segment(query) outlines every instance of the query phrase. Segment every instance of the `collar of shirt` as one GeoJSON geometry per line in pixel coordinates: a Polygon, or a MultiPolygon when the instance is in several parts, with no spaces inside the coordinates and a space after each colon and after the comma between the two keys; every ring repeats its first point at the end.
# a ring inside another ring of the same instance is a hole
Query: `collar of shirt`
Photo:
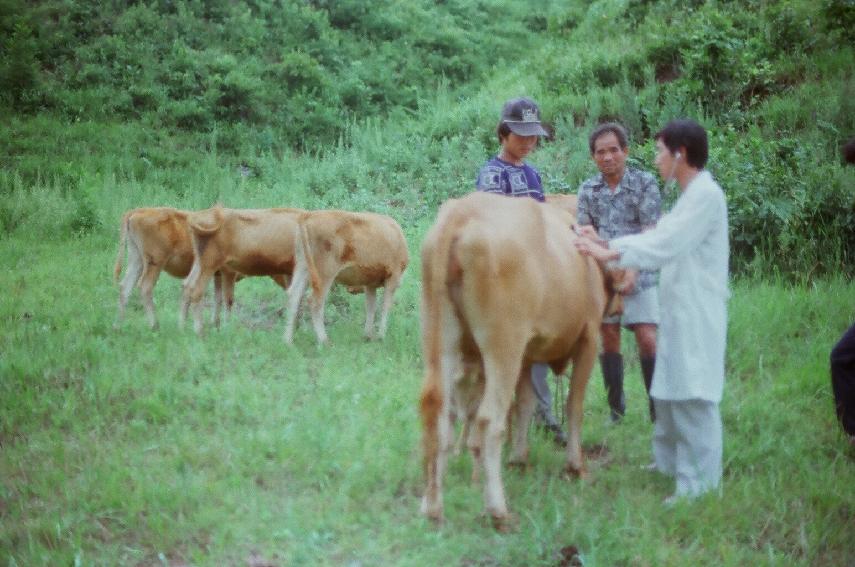
{"type": "Polygon", "coordinates": [[[615,188],[613,192],[611,188],[605,180],[602,173],[597,174],[594,179],[594,188],[599,189],[608,189],[608,195],[615,195],[619,194],[623,190],[623,186],[625,181],[627,177],[628,168],[624,170],[624,174],[619,182],[615,188]]]}

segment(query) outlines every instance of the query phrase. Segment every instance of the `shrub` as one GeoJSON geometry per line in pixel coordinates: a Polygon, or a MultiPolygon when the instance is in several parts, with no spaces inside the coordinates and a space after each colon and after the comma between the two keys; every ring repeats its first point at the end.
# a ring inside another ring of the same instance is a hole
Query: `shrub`
{"type": "Polygon", "coordinates": [[[38,67],[36,41],[33,35],[33,31],[26,23],[20,22],[14,25],[11,35],[0,41],[0,94],[13,108],[24,111],[30,111],[34,109],[30,103],[38,98],[34,95],[38,85],[38,67]]]}

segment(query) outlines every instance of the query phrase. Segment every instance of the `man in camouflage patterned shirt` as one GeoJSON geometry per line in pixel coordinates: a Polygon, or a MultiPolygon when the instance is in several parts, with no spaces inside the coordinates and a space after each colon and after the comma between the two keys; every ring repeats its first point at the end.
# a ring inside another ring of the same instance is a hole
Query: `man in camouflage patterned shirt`
{"type": "MultiPolygon", "coordinates": [[[[653,175],[647,172],[626,166],[628,143],[626,131],[619,123],[605,123],[597,127],[589,137],[589,148],[600,173],[581,184],[578,193],[578,224],[591,225],[603,240],[639,233],[655,225],[661,213],[661,199],[658,185],[653,175]]],[[[656,418],[649,395],[655,364],[657,327],[659,319],[657,276],[656,272],[630,271],[623,283],[624,309],[623,315],[604,319],[601,329],[602,347],[600,362],[613,421],[619,421],[625,412],[623,385],[624,366],[621,351],[621,324],[634,332],[638,348],[643,378],[648,395],[651,422],[656,418]]]]}

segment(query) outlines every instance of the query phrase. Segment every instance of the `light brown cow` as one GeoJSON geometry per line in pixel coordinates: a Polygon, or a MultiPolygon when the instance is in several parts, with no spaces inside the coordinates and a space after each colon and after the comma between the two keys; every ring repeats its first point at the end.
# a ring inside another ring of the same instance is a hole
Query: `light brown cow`
{"type": "Polygon", "coordinates": [[[576,194],[548,194],[546,197],[546,203],[550,204],[568,212],[572,215],[575,221],[577,215],[578,199],[576,194]]]}
{"type": "MultiPolygon", "coordinates": [[[[218,271],[232,272],[245,276],[271,276],[285,289],[294,268],[294,236],[297,226],[297,218],[303,210],[290,208],[252,209],[232,209],[216,206],[209,209],[189,214],[188,219],[195,257],[191,271],[184,283],[184,293],[180,317],[181,324],[185,320],[189,306],[193,305],[194,329],[197,334],[202,334],[201,299],[208,281],[218,271]]],[[[223,278],[223,292],[228,298],[233,292],[234,279],[223,278]]]]}
{"type": "Polygon", "coordinates": [[[566,212],[526,199],[513,199],[485,193],[476,193],[444,204],[424,241],[422,251],[422,328],[425,374],[420,403],[427,484],[421,511],[435,520],[443,518],[442,483],[451,442],[453,412],[474,408],[474,430],[469,437],[469,446],[485,475],[485,505],[498,528],[505,528],[509,517],[501,477],[501,452],[510,410],[514,407],[511,462],[524,462],[527,458],[527,430],[536,404],[528,377],[532,362],[547,362],[556,373],[562,373],[572,359],[571,387],[566,404],[569,432],[566,470],[575,475],[585,475],[580,439],[584,393],[596,357],[600,323],[610,301],[605,274],[594,261],[579,254],[573,245],[572,218],[566,212]],[[476,406],[471,407],[472,394],[454,409],[453,398],[460,385],[475,393],[476,406]],[[472,380],[472,367],[484,382],[461,384],[461,379],[472,380]]]}
{"type": "MultiPolygon", "coordinates": [[[[158,327],[153,300],[153,289],[162,270],[177,278],[184,278],[190,273],[194,259],[191,236],[187,219],[189,212],[166,207],[133,209],[124,213],[121,221],[119,246],[114,269],[114,277],[117,282],[121,274],[123,256],[127,253],[128,264],[120,285],[119,307],[115,327],[119,327],[123,321],[129,296],[136,284],[140,281],[140,291],[150,327],[154,329],[158,327]]],[[[228,313],[232,308],[234,301],[234,283],[243,277],[226,269],[215,274],[215,295],[214,324],[219,325],[221,308],[224,302],[228,313]]],[[[272,276],[279,286],[287,289],[288,281],[283,275],[272,276]]]]}
{"type": "MultiPolygon", "coordinates": [[[[153,289],[162,270],[177,278],[185,278],[190,271],[193,263],[193,253],[187,218],[188,212],[167,207],[131,209],[124,214],[121,221],[119,247],[114,268],[114,277],[117,282],[121,274],[123,256],[127,253],[128,264],[120,285],[119,305],[115,327],[119,327],[124,318],[128,298],[134,287],[140,282],[140,292],[150,327],[154,330],[158,326],[153,299],[153,289]]],[[[216,295],[215,320],[219,319],[219,309],[222,300],[219,277],[216,281],[216,295]]]]}
{"type": "Polygon", "coordinates": [[[324,304],[334,281],[352,288],[363,288],[366,296],[366,316],[364,332],[368,338],[373,338],[377,287],[384,289],[378,336],[383,339],[386,332],[389,312],[394,296],[409,259],[407,245],[400,225],[393,219],[385,215],[364,212],[360,213],[334,210],[304,212],[300,217],[296,251],[297,262],[288,295],[289,303],[285,337],[286,343],[291,344],[301,300],[309,283],[312,289],[310,304],[314,329],[319,343],[328,342],[323,320],[324,304]]]}

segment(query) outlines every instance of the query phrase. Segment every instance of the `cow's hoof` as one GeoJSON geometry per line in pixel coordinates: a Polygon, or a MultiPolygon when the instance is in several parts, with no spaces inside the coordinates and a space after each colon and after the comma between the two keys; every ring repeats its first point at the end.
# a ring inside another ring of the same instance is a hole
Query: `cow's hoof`
{"type": "Polygon", "coordinates": [[[583,480],[587,478],[588,474],[587,470],[584,466],[580,467],[575,466],[570,464],[566,464],[563,470],[564,476],[569,479],[579,479],[583,480]]]}
{"type": "Polygon", "coordinates": [[[518,521],[515,515],[510,513],[506,513],[504,514],[490,514],[489,518],[491,526],[495,531],[504,534],[516,531],[518,527],[518,521]]]}
{"type": "Polygon", "coordinates": [[[427,499],[423,497],[421,502],[420,509],[421,514],[423,515],[434,524],[438,526],[443,523],[443,511],[441,506],[432,506],[428,504],[427,499]]]}

